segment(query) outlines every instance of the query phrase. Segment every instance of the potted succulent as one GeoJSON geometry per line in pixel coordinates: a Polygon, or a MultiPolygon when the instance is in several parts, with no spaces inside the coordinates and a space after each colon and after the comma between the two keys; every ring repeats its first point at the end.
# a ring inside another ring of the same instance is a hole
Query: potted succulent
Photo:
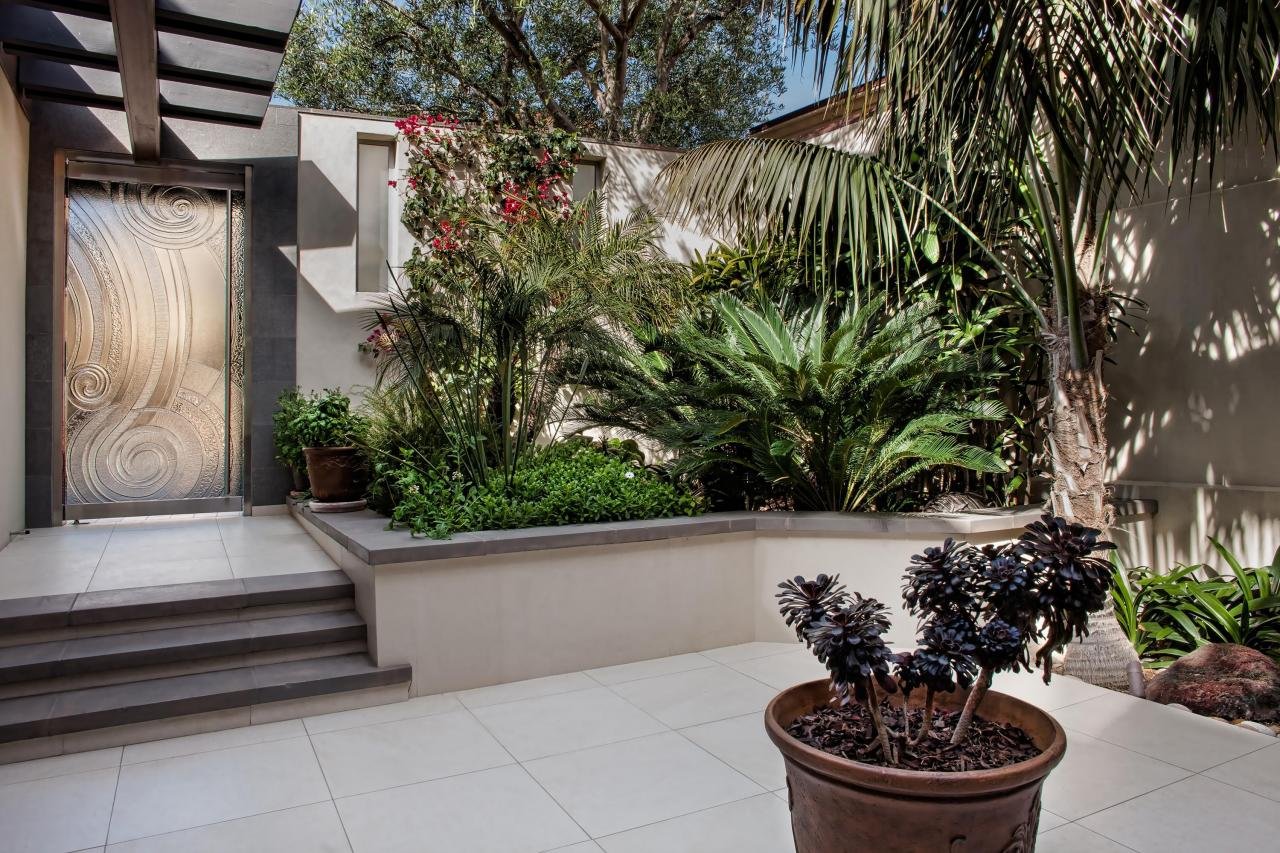
{"type": "Polygon", "coordinates": [[[1088,614],[1103,607],[1110,586],[1110,563],[1095,554],[1115,547],[1095,531],[1046,514],[1011,544],[979,548],[950,540],[911,559],[903,599],[921,627],[917,650],[894,654],[882,638],[890,626],[884,604],[847,591],[835,575],[780,583],[779,605],[786,622],[829,670],[831,677],[783,690],[765,710],[766,732],[784,756],[797,853],[883,850],[1011,853],[1034,850],[1043,780],[1065,754],[1066,734],[1052,717],[1029,704],[989,689],[996,672],[1038,667],[1049,682],[1053,654],[1087,631],[1088,614]],[[1032,656],[1032,642],[1042,641],[1032,656]]]}
{"type": "Polygon", "coordinates": [[[364,425],[364,419],[357,413],[352,411],[349,397],[337,390],[327,389],[323,392],[304,395],[296,393],[288,401],[288,415],[276,423],[277,443],[278,448],[301,448],[313,500],[312,509],[317,511],[360,509],[365,483],[365,464],[356,440],[364,425]]]}

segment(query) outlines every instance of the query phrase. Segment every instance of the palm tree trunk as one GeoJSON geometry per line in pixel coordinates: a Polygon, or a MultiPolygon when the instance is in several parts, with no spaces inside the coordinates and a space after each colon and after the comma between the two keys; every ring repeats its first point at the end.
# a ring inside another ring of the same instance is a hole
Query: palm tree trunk
{"type": "MultiPolygon", "coordinates": [[[[1049,440],[1053,463],[1054,479],[1051,492],[1053,512],[1087,526],[1106,531],[1114,521],[1106,480],[1107,460],[1106,407],[1107,397],[1102,375],[1104,348],[1093,349],[1093,365],[1083,370],[1073,369],[1068,349],[1060,339],[1050,342],[1051,365],[1053,373],[1053,401],[1049,440]]],[[[1065,653],[1062,672],[1096,685],[1127,692],[1130,688],[1129,669],[1138,656],[1118,623],[1109,598],[1106,607],[1090,616],[1088,636],[1069,645],[1065,653]]],[[[1091,325],[1103,322],[1096,318],[1091,325]]]]}

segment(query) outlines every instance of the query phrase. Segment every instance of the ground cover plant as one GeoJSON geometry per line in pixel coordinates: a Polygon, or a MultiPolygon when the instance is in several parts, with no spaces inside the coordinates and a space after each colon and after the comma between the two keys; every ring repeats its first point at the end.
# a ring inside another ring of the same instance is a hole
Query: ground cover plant
{"type": "Polygon", "coordinates": [[[1247,568],[1221,542],[1211,537],[1210,541],[1229,569],[1222,573],[1206,565],[1179,566],[1166,573],[1140,567],[1126,572],[1116,565],[1111,592],[1117,619],[1147,668],[1161,669],[1208,643],[1226,643],[1247,646],[1280,661],[1280,550],[1269,565],[1247,568]]]}
{"type": "Polygon", "coordinates": [[[792,735],[813,746],[860,761],[925,770],[986,769],[1030,758],[1025,734],[977,716],[995,673],[1039,667],[1047,683],[1052,675],[1052,655],[1088,632],[1088,617],[1106,603],[1111,571],[1109,562],[1096,554],[1115,548],[1098,531],[1046,514],[1011,544],[978,548],[951,539],[914,557],[905,577],[904,601],[909,611],[920,619],[918,646],[913,652],[894,654],[882,637],[890,628],[885,605],[847,590],[836,575],[819,575],[812,581],[799,577],[780,583],[779,608],[786,622],[829,670],[834,704],[801,717],[789,728],[792,735]],[[910,712],[885,707],[885,697],[899,691],[909,694],[924,689],[923,706],[910,712]],[[968,691],[960,713],[935,712],[935,696],[957,690],[968,691]],[[1032,657],[1032,642],[1042,643],[1032,657]]]}

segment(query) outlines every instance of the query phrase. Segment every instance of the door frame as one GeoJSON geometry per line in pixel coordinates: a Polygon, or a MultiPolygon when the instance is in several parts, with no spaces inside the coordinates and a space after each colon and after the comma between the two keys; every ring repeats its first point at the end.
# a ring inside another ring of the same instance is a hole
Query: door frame
{"type": "Polygon", "coordinates": [[[52,521],[56,526],[66,520],[174,513],[240,511],[249,516],[253,509],[251,477],[252,359],[251,311],[252,307],[252,166],[163,159],[157,164],[139,166],[126,156],[72,149],[56,149],[53,156],[54,230],[51,335],[53,343],[49,353],[52,383],[51,500],[52,521]],[[65,378],[66,345],[64,316],[66,292],[68,203],[65,186],[68,179],[109,180],[140,183],[180,184],[244,192],[244,294],[242,303],[244,316],[244,382],[242,406],[242,495],[208,498],[125,502],[67,507],[65,503],[65,461],[66,419],[65,378]]]}

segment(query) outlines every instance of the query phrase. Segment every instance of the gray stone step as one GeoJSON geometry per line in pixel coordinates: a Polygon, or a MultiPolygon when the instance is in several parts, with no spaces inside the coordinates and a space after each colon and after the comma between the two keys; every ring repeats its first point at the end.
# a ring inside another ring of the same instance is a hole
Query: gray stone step
{"type": "Polygon", "coordinates": [[[0,700],[0,743],[58,735],[293,699],[408,683],[412,677],[409,665],[377,667],[366,654],[354,654],[232,669],[0,700]]]}
{"type": "Polygon", "coordinates": [[[74,594],[0,600],[0,636],[140,620],[147,620],[239,610],[243,608],[302,603],[353,596],[353,584],[341,570],[326,571],[114,590],[93,591],[74,594]]]}
{"type": "Polygon", "coordinates": [[[365,623],[354,611],[344,610],[283,617],[231,621],[137,632],[94,636],[0,648],[0,685],[37,680],[55,679],[137,667],[147,667],[275,650],[363,640],[366,632],[365,623]]]}

